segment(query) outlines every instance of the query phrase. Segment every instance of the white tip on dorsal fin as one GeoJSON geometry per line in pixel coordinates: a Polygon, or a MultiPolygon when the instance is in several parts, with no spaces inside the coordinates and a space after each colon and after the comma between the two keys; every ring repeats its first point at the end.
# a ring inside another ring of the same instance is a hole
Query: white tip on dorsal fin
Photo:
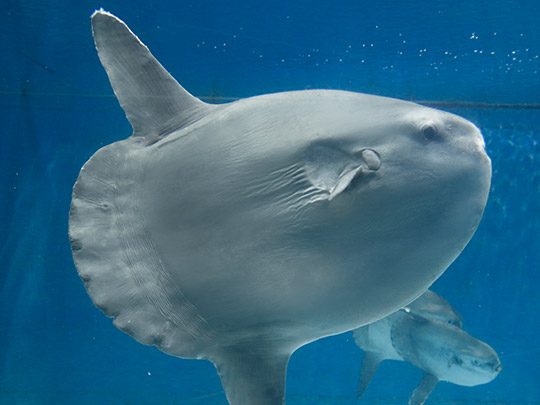
{"type": "Polygon", "coordinates": [[[161,65],[154,57],[149,50],[130,30],[125,23],[113,15],[101,9],[94,12],[91,18],[94,39],[100,60],[106,71],[115,94],[133,128],[133,136],[161,136],[188,125],[198,120],[212,110],[214,106],[204,103],[187,92],[161,65]]]}

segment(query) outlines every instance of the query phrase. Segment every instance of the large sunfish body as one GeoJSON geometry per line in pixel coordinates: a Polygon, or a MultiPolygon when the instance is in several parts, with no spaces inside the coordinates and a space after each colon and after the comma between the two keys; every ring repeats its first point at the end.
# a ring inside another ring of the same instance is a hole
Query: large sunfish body
{"type": "Polygon", "coordinates": [[[473,124],[457,116],[404,101],[343,91],[319,90],[269,94],[220,105],[209,105],[192,96],[166,71],[124,23],[108,12],[97,11],[91,19],[97,51],[116,95],[133,128],[133,136],[98,150],[83,167],[73,190],[69,229],[75,265],[95,305],[114,320],[115,325],[142,343],[153,345],[171,355],[212,360],[218,369],[228,400],[234,404],[280,404],[284,402],[285,370],[290,355],[298,347],[325,336],[344,332],[385,316],[416,298],[453,262],[471,238],[481,219],[490,187],[491,167],[480,131],[473,124]]]}
{"type": "Polygon", "coordinates": [[[497,376],[502,367],[495,351],[488,345],[474,338],[461,329],[461,316],[443,298],[429,290],[425,294],[408,306],[376,322],[354,330],[353,335],[355,342],[365,353],[362,362],[357,392],[358,397],[362,396],[382,360],[396,360],[409,362],[424,371],[424,377],[409,399],[409,405],[423,405],[439,381],[445,381],[464,386],[473,386],[490,382],[497,376]]]}

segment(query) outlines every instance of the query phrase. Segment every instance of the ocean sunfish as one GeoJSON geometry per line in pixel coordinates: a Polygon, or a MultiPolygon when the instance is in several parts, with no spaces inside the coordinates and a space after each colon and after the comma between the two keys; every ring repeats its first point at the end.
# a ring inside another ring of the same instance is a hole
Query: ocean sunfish
{"type": "Polygon", "coordinates": [[[99,149],[84,165],[74,186],[69,219],[69,232],[75,265],[94,304],[114,320],[115,325],[138,341],[179,357],[211,360],[216,366],[230,404],[271,405],[284,403],[286,367],[291,354],[298,348],[322,337],[345,332],[388,315],[414,299],[445,271],[470,240],[482,216],[490,188],[491,166],[480,130],[459,116],[399,100],[343,91],[323,90],[297,91],[259,96],[219,105],[208,104],[191,95],[168,73],[124,23],[102,9],[92,15],[93,34],[99,58],[106,71],[115,94],[133,128],[133,136],[99,149]]]}
{"type": "Polygon", "coordinates": [[[425,402],[439,381],[445,381],[464,386],[473,386],[490,382],[497,376],[501,369],[501,364],[495,351],[488,345],[474,338],[461,329],[461,316],[443,298],[429,290],[424,295],[408,306],[378,321],[354,330],[353,335],[355,342],[365,353],[362,361],[357,393],[358,399],[362,396],[382,360],[397,360],[409,362],[424,371],[424,377],[409,399],[409,405],[421,405],[425,402]]]}

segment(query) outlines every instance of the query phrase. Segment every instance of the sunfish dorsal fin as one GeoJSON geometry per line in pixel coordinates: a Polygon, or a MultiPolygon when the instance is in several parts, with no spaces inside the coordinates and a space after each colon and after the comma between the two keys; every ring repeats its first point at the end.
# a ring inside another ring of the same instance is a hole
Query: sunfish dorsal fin
{"type": "Polygon", "coordinates": [[[365,352],[361,365],[360,374],[357,389],[357,399],[361,398],[379,366],[380,362],[382,361],[381,357],[377,354],[373,352],[365,352]]]}
{"type": "Polygon", "coordinates": [[[439,381],[437,377],[427,373],[425,373],[422,380],[418,386],[414,391],[411,396],[409,400],[409,405],[423,405],[439,381]]]}
{"type": "Polygon", "coordinates": [[[133,136],[148,136],[152,137],[164,135],[193,123],[208,113],[214,106],[204,103],[187,92],[163,67],[154,57],[149,50],[125,24],[113,15],[101,9],[94,12],[91,18],[94,39],[100,60],[106,71],[115,94],[133,128],[133,136]]]}

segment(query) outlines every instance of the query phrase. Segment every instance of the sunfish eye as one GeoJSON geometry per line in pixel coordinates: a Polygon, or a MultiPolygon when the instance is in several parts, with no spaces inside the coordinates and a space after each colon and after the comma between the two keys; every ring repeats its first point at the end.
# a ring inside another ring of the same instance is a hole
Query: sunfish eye
{"type": "Polygon", "coordinates": [[[426,123],[422,125],[420,129],[421,129],[422,133],[427,140],[430,140],[436,135],[437,131],[436,127],[431,123],[426,123]]]}

